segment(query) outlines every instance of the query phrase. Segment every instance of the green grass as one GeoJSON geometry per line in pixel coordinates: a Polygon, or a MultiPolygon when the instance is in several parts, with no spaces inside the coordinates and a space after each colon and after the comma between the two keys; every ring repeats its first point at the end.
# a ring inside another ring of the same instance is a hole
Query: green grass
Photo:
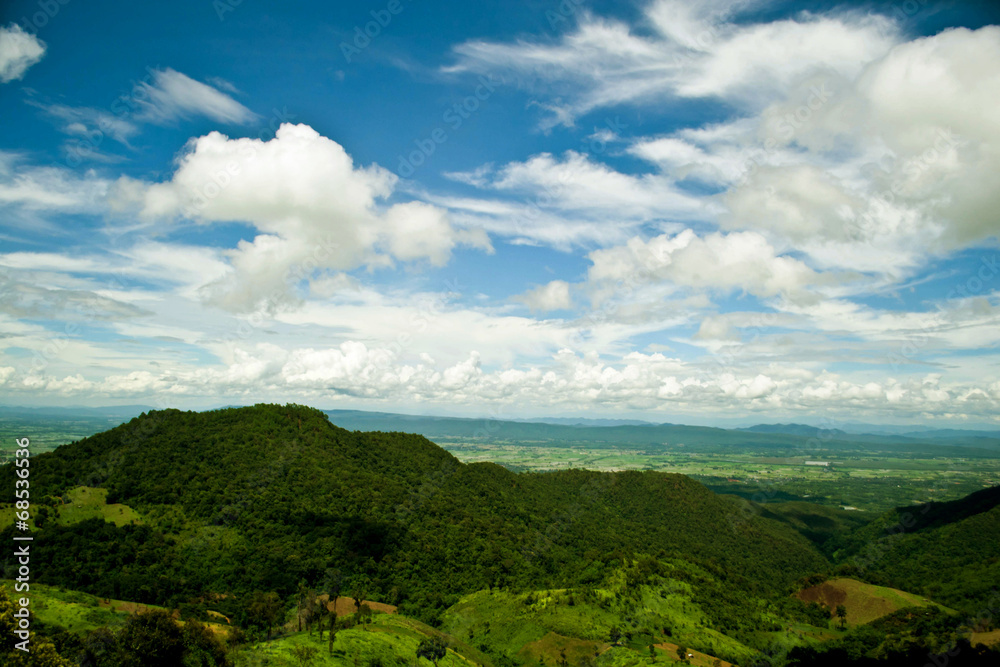
{"type": "Polygon", "coordinates": [[[844,605],[847,611],[846,624],[850,627],[869,623],[903,608],[935,606],[948,613],[955,613],[951,609],[915,594],[892,588],[869,584],[848,578],[836,578],[798,592],[796,597],[809,601],[820,601],[833,610],[840,604],[844,605]]]}
{"type": "Polygon", "coordinates": [[[916,455],[901,456],[893,451],[880,452],[872,450],[815,452],[805,456],[796,452],[786,452],[787,456],[776,456],[775,451],[748,446],[737,451],[686,451],[681,444],[655,448],[621,445],[597,447],[592,443],[567,444],[539,443],[473,443],[439,440],[439,444],[465,463],[492,461],[519,471],[548,471],[575,468],[603,471],[624,470],[653,470],[688,475],[719,492],[775,500],[775,492],[783,492],[785,499],[797,499],[834,507],[846,505],[873,512],[881,512],[902,505],[959,498],[993,483],[1000,477],[1000,460],[993,458],[968,459],[961,456],[916,455]],[[830,461],[832,467],[806,466],[806,460],[830,461]]]}
{"type": "MultiPolygon", "coordinates": [[[[243,658],[247,664],[256,664],[254,657],[265,657],[276,665],[299,665],[295,653],[296,647],[310,647],[316,650],[311,665],[326,666],[371,665],[378,661],[386,667],[399,664],[417,664],[416,651],[421,641],[427,637],[436,636],[444,639],[449,647],[447,655],[437,664],[441,667],[467,667],[472,664],[492,666],[490,658],[457,638],[448,636],[420,622],[393,614],[376,614],[367,625],[337,631],[332,652],[326,634],[321,641],[316,633],[294,632],[244,649],[243,658]]],[[[430,666],[431,662],[420,660],[421,664],[430,666]]]]}
{"type": "Polygon", "coordinates": [[[601,588],[588,592],[555,590],[516,594],[497,591],[481,591],[464,597],[444,614],[442,629],[471,643],[484,646],[493,655],[506,655],[554,666],[558,664],[564,649],[571,664],[578,664],[582,657],[599,652],[598,664],[638,664],[634,661],[649,661],[648,647],[649,643],[678,642],[712,655],[723,655],[741,662],[751,658],[755,651],[734,639],[711,628],[708,616],[692,599],[692,586],[672,578],[639,588],[635,595],[623,595],[624,575],[619,573],[601,588]],[[610,647],[610,630],[617,626],[624,634],[621,647],[610,647]]]}
{"type": "MultiPolygon", "coordinates": [[[[69,525],[93,518],[101,518],[118,526],[122,526],[131,523],[142,523],[142,517],[134,510],[124,504],[107,504],[107,489],[80,486],[70,490],[62,497],[62,504],[57,504],[55,508],[47,508],[50,514],[50,519],[59,525],[69,525]]],[[[0,504],[0,525],[7,525],[14,522],[17,510],[12,503],[0,504]]],[[[42,505],[32,503],[29,524],[34,529],[34,520],[42,505]]]]}
{"type": "MultiPolygon", "coordinates": [[[[120,624],[129,614],[134,605],[120,600],[112,600],[107,604],[95,596],[80,592],[61,589],[57,587],[31,583],[29,592],[15,592],[14,581],[2,580],[0,584],[13,599],[24,597],[30,599],[30,609],[42,623],[52,626],[58,626],[70,632],[81,633],[103,626],[115,626],[120,624]]],[[[142,608],[158,609],[160,607],[142,605],[142,608]]]]}

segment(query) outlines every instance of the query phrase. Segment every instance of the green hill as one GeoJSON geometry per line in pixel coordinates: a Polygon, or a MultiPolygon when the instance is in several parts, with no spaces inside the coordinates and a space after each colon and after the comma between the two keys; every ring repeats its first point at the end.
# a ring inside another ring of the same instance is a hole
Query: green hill
{"type": "MultiPolygon", "coordinates": [[[[492,464],[465,465],[423,437],[399,433],[360,433],[337,428],[319,411],[300,406],[262,405],[198,413],[173,410],[150,412],[121,426],[32,458],[33,497],[56,497],[82,486],[107,490],[107,503],[129,507],[143,522],[117,526],[96,517],[67,525],[53,521],[37,533],[38,572],[44,581],[104,596],[160,604],[177,603],[206,593],[247,595],[256,589],[290,595],[300,581],[318,582],[330,568],[338,568],[349,586],[366,588],[374,599],[400,604],[403,609],[427,620],[464,594],[497,586],[519,589],[569,586],[603,577],[610,562],[638,553],[669,554],[698,562],[751,590],[774,593],[801,575],[825,568],[826,562],[808,541],[784,525],[744,513],[738,504],[683,476],[649,472],[516,474],[492,464]]],[[[14,470],[7,466],[0,474],[12,487],[14,470]]]]}
{"type": "Polygon", "coordinates": [[[900,508],[887,512],[848,537],[843,548],[834,555],[844,565],[846,572],[854,572],[868,580],[901,588],[930,597],[968,613],[976,613],[988,605],[997,603],[996,591],[1000,583],[1000,486],[979,491],[955,501],[900,508]]]}

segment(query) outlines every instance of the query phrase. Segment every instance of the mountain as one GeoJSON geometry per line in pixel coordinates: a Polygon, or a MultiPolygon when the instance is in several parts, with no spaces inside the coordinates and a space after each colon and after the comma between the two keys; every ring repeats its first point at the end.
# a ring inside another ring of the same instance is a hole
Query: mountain
{"type": "Polygon", "coordinates": [[[934,429],[911,432],[903,434],[907,437],[929,439],[963,440],[980,439],[1000,439],[1000,431],[994,430],[974,430],[952,429],[934,429]]]}
{"type": "Polygon", "coordinates": [[[825,437],[830,437],[835,436],[839,437],[846,436],[846,432],[839,429],[827,429],[801,424],[793,424],[760,424],[750,427],[739,429],[738,430],[760,433],[779,433],[797,435],[808,437],[816,437],[822,435],[825,437]]]}
{"type": "Polygon", "coordinates": [[[38,407],[0,406],[0,417],[30,418],[35,417],[55,417],[61,419],[69,419],[74,417],[91,418],[103,418],[125,420],[153,408],[143,405],[128,405],[124,406],[90,407],[38,407]]]}
{"type": "MultiPolygon", "coordinates": [[[[35,539],[39,581],[108,597],[171,605],[206,594],[245,596],[258,589],[290,596],[300,581],[318,581],[330,567],[339,569],[351,586],[367,589],[374,599],[399,604],[402,609],[429,619],[461,595],[496,586],[518,589],[567,586],[600,579],[619,560],[640,554],[667,555],[697,563],[749,591],[775,592],[802,575],[826,568],[827,562],[806,539],[788,526],[744,512],[739,502],[717,495],[685,476],[651,472],[598,473],[575,470],[544,474],[516,474],[494,464],[464,464],[422,436],[400,433],[348,431],[332,424],[322,412],[302,406],[260,405],[199,413],[171,410],[148,412],[121,426],[32,458],[32,494],[61,516],[61,499],[80,486],[107,489],[106,502],[136,513],[140,520],[119,526],[96,517],[67,525],[59,520],[42,526],[35,539]]],[[[14,468],[6,466],[0,476],[13,489],[14,468]]],[[[9,540],[12,528],[7,527],[0,538],[9,540]]]]}
{"type": "Polygon", "coordinates": [[[682,446],[688,451],[718,452],[739,449],[767,450],[792,456],[818,452],[871,451],[873,445],[883,451],[903,454],[918,453],[922,456],[994,457],[1000,449],[1000,440],[968,439],[953,442],[943,439],[916,439],[900,436],[848,434],[842,431],[821,429],[804,425],[760,425],[746,429],[735,429],[667,424],[630,424],[601,426],[473,418],[422,416],[348,410],[327,410],[327,414],[334,423],[351,430],[416,433],[443,443],[456,442],[514,442],[525,445],[541,443],[552,447],[572,447],[582,445],[595,448],[627,446],[655,451],[682,446]]]}
{"type": "Polygon", "coordinates": [[[594,418],[570,417],[563,418],[551,417],[542,417],[544,418],[524,419],[516,419],[511,421],[577,426],[603,427],[616,426],[646,426],[657,425],[652,422],[641,420],[594,418]]]}
{"type": "Polygon", "coordinates": [[[999,601],[996,591],[1000,583],[1000,487],[990,487],[951,502],[936,502],[891,510],[849,536],[844,547],[833,555],[847,572],[855,572],[875,583],[886,584],[924,595],[972,614],[999,601]]]}

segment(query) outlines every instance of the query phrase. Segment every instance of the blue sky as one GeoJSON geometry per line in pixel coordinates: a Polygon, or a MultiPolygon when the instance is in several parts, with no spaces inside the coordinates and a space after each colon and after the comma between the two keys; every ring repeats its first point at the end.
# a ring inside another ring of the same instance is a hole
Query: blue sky
{"type": "Polygon", "coordinates": [[[0,27],[0,401],[15,405],[144,404],[193,408],[260,401],[291,401],[329,407],[516,417],[547,415],[629,416],[688,422],[853,419],[899,423],[998,424],[1000,137],[1000,13],[991,3],[644,2],[296,2],[46,3],[4,2],[0,27]]]}

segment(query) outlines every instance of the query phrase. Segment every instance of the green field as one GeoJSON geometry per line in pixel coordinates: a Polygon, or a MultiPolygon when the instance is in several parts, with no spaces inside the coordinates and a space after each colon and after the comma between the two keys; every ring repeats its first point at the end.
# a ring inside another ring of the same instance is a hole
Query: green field
{"type": "Polygon", "coordinates": [[[700,481],[718,492],[736,494],[762,502],[781,500],[802,500],[825,505],[856,508],[860,511],[877,512],[899,506],[958,498],[1000,481],[1000,459],[976,459],[939,457],[917,458],[911,455],[904,458],[888,451],[883,457],[874,452],[814,452],[808,456],[776,457],[773,451],[745,451],[738,453],[684,452],[682,443],[671,447],[671,451],[651,451],[647,448],[611,447],[568,447],[537,444],[444,442],[442,446],[465,463],[491,461],[519,471],[548,471],[575,468],[603,471],[648,470],[684,474],[700,481]],[[826,461],[827,466],[807,465],[806,461],[826,461]]]}

